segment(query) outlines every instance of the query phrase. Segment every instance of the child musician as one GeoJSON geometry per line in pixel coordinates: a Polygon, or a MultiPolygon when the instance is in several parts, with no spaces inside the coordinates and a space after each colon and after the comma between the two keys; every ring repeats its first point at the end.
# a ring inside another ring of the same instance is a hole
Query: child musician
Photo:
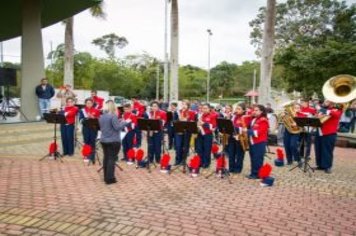
{"type": "Polygon", "coordinates": [[[178,105],[176,102],[172,102],[170,105],[169,111],[172,115],[172,120],[168,121],[167,122],[167,131],[168,137],[169,149],[172,149],[175,142],[175,134],[173,124],[174,121],[178,120],[178,113],[177,109],[178,105]]]}
{"type": "Polygon", "coordinates": [[[247,178],[252,179],[258,179],[258,170],[262,167],[266,150],[267,141],[268,137],[268,130],[269,126],[265,107],[262,105],[255,105],[253,112],[253,118],[248,129],[244,128],[243,130],[247,132],[250,139],[250,145],[249,150],[251,161],[251,171],[250,175],[246,176],[247,178]]]}
{"type": "Polygon", "coordinates": [[[201,115],[198,116],[198,125],[199,131],[198,136],[196,141],[197,147],[197,152],[198,154],[201,158],[201,164],[202,168],[207,168],[210,166],[211,160],[211,151],[213,139],[213,133],[216,127],[216,121],[215,116],[210,113],[210,105],[205,103],[202,107],[202,111],[201,115]]]}
{"type": "Polygon", "coordinates": [[[67,98],[66,100],[66,104],[63,110],[61,111],[64,115],[66,119],[66,124],[61,124],[60,131],[61,129],[61,137],[62,141],[63,155],[73,156],[74,154],[74,142],[75,122],[76,116],[78,112],[78,107],[76,107],[74,103],[75,103],[73,98],[67,98]]]}
{"type": "Polygon", "coordinates": [[[129,124],[130,125],[126,126],[124,130],[125,130],[126,134],[123,140],[122,141],[123,150],[124,154],[124,158],[127,162],[128,158],[127,154],[129,152],[128,151],[134,147],[134,143],[135,135],[136,134],[135,130],[137,126],[137,117],[132,111],[132,109],[131,104],[125,104],[123,108],[124,108],[124,112],[122,117],[125,122],[129,124]]]}
{"type": "MultiPolygon", "coordinates": [[[[304,130],[301,134],[299,139],[304,138],[304,143],[301,143],[299,152],[300,156],[306,157],[310,157],[312,141],[312,133],[313,127],[309,127],[307,130],[305,126],[304,130]]],[[[300,111],[296,113],[297,118],[298,117],[309,117],[307,118],[314,117],[316,114],[316,109],[312,107],[309,106],[309,102],[307,99],[303,99],[302,101],[301,99],[301,107],[300,111]]]]}
{"type": "Polygon", "coordinates": [[[98,134],[98,130],[92,127],[89,127],[87,123],[84,122],[85,120],[90,119],[98,119],[100,116],[100,112],[98,109],[94,108],[94,102],[91,98],[87,98],[85,101],[85,107],[80,110],[79,113],[79,121],[82,125],[82,131],[84,143],[91,146],[92,148],[92,152],[88,157],[88,158],[94,165],[95,161],[95,158],[96,140],[98,134]]]}
{"type": "MultiPolygon", "coordinates": [[[[183,155],[186,159],[187,158],[189,151],[190,146],[190,142],[192,134],[188,132],[185,133],[187,134],[181,133],[177,133],[176,131],[175,136],[175,143],[176,157],[176,161],[175,165],[181,165],[183,160],[183,155]]],[[[195,116],[196,116],[194,111],[190,110],[190,105],[189,101],[185,100],[181,103],[182,107],[178,112],[178,120],[181,121],[189,121],[191,122],[196,120],[195,116]]]]}
{"type": "Polygon", "coordinates": [[[148,145],[149,145],[148,151],[148,155],[150,159],[149,161],[151,162],[156,161],[156,163],[160,163],[161,149],[162,145],[163,133],[163,128],[167,120],[166,116],[166,112],[165,112],[159,108],[159,103],[155,101],[151,103],[151,111],[145,113],[144,117],[147,119],[151,119],[160,120],[161,124],[161,129],[158,131],[151,131],[151,136],[149,137],[149,141],[148,145]]]}
{"type": "Polygon", "coordinates": [[[328,100],[324,102],[323,108],[318,111],[318,117],[321,118],[325,116],[325,115],[330,117],[324,122],[323,122],[321,127],[319,128],[315,138],[315,154],[316,158],[317,170],[324,170],[328,174],[332,173],[333,159],[333,153],[336,141],[338,125],[343,112],[340,108],[336,107],[334,103],[328,100]]]}
{"type": "MultiPolygon", "coordinates": [[[[233,113],[233,109],[231,105],[226,105],[223,114],[222,112],[222,116],[226,119],[230,119],[228,120],[232,119],[234,114],[233,113]]],[[[236,110],[235,111],[236,113],[236,110]]]]}
{"type": "Polygon", "coordinates": [[[96,90],[92,90],[91,93],[91,98],[94,104],[93,106],[97,109],[100,110],[102,110],[104,101],[104,99],[98,96],[97,97],[97,92],[96,90]]]}
{"type": "Polygon", "coordinates": [[[246,126],[250,123],[251,117],[252,116],[247,116],[245,115],[246,107],[244,103],[239,103],[235,108],[233,117],[232,118],[233,125],[235,129],[236,135],[232,136],[229,137],[229,141],[228,143],[227,150],[229,158],[229,172],[232,173],[241,173],[243,168],[243,164],[245,152],[241,144],[242,129],[248,127],[246,126]]]}

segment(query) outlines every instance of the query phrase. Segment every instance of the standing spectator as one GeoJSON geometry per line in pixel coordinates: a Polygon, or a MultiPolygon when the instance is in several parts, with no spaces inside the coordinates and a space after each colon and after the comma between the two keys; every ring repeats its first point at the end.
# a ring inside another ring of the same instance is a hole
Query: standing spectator
{"type": "Polygon", "coordinates": [[[352,112],[351,108],[347,108],[342,114],[339,125],[338,132],[344,133],[348,133],[350,131],[352,119],[353,112],[352,112]]]}
{"type": "Polygon", "coordinates": [[[50,108],[50,100],[55,94],[55,92],[53,88],[49,83],[48,85],[48,79],[46,78],[42,78],[41,80],[41,84],[36,87],[35,91],[38,98],[40,112],[43,119],[43,113],[48,113],[50,108]]]}
{"type": "Polygon", "coordinates": [[[274,110],[272,108],[271,103],[266,103],[266,108],[265,106],[267,114],[272,113],[274,113],[274,110]]]}
{"type": "Polygon", "coordinates": [[[67,84],[63,87],[62,86],[60,90],[57,94],[56,97],[60,99],[61,99],[61,108],[65,107],[67,98],[73,98],[74,102],[75,101],[77,100],[75,99],[77,95],[72,91],[71,85],[67,84]]]}
{"type": "Polygon", "coordinates": [[[356,121],[356,101],[352,103],[351,108],[352,117],[350,127],[350,132],[353,133],[354,133],[355,129],[356,121]]]}

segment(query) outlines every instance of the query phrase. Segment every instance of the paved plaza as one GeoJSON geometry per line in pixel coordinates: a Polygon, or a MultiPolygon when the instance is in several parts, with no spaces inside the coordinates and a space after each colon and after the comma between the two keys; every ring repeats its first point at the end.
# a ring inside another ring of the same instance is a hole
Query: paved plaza
{"type": "MultiPolygon", "coordinates": [[[[207,170],[197,178],[191,178],[177,171],[169,175],[160,173],[158,168],[149,173],[143,169],[136,170],[135,167],[120,163],[124,171],[117,171],[118,184],[108,186],[103,183],[102,173],[97,173],[98,166],[85,166],[78,153],[74,158],[65,158],[63,163],[51,160],[37,161],[46,153],[51,135],[51,128],[43,124],[36,124],[27,126],[23,124],[16,127],[12,125],[1,125],[0,133],[8,135],[8,140],[0,139],[0,235],[356,235],[356,160],[355,149],[335,148],[335,167],[330,175],[317,171],[311,178],[299,170],[289,172],[289,167],[273,168],[273,175],[277,180],[272,188],[261,188],[258,181],[245,179],[244,175],[249,172],[249,156],[245,157],[244,174],[232,176],[232,183],[213,177],[206,180],[207,170]]],[[[267,158],[267,162],[273,162],[267,158]]]]}

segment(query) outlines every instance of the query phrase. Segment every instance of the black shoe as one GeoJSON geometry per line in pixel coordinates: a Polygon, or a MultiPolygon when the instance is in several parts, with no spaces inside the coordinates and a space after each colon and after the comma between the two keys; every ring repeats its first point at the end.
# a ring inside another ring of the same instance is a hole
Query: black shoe
{"type": "Polygon", "coordinates": [[[112,180],[105,181],[105,182],[107,185],[117,183],[117,180],[116,179],[112,179],[112,180]]]}
{"type": "Polygon", "coordinates": [[[320,167],[316,167],[315,170],[325,170],[325,169],[320,167]]]}
{"type": "Polygon", "coordinates": [[[332,172],[331,168],[327,168],[326,170],[325,168],[325,173],[329,174],[333,173],[332,172]]]}
{"type": "Polygon", "coordinates": [[[251,179],[260,179],[256,176],[252,175],[246,175],[246,178],[251,179]]]}
{"type": "Polygon", "coordinates": [[[287,164],[288,165],[292,165],[294,163],[292,161],[288,161],[287,164]]]}

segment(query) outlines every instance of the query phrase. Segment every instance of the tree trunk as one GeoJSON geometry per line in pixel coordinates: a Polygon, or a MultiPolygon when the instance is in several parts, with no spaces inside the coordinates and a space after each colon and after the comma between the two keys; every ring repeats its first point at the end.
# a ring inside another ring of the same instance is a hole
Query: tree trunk
{"type": "Polygon", "coordinates": [[[179,47],[179,25],[178,4],[178,0],[172,0],[171,3],[171,59],[170,70],[171,74],[170,83],[170,101],[177,101],[179,92],[178,87],[178,73],[179,65],[178,61],[179,47]]]}
{"type": "Polygon", "coordinates": [[[275,26],[276,4],[276,0],[267,0],[267,8],[265,22],[264,26],[263,41],[261,57],[261,71],[260,75],[259,96],[259,103],[265,103],[270,102],[271,86],[271,82],[273,62],[274,40],[275,26]]]}
{"type": "Polygon", "coordinates": [[[65,31],[65,40],[64,61],[64,84],[68,84],[72,86],[73,89],[74,87],[74,46],[73,31],[73,27],[74,19],[75,18],[71,17],[67,19],[66,18],[65,31]]]}

